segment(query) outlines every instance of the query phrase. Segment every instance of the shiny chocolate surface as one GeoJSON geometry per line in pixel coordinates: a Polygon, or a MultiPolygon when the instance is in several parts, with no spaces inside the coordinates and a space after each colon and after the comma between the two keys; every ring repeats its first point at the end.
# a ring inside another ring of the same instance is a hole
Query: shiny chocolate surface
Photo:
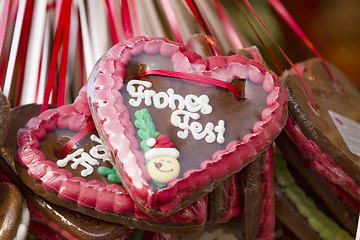
{"type": "MultiPolygon", "coordinates": [[[[239,100],[229,91],[225,89],[213,86],[206,86],[186,80],[169,77],[151,76],[140,79],[143,81],[148,81],[152,83],[152,87],[150,89],[156,92],[165,92],[170,88],[174,89],[174,92],[184,97],[189,94],[193,94],[197,96],[206,95],[210,98],[209,104],[213,109],[212,113],[208,114],[202,114],[197,121],[201,123],[204,128],[209,121],[215,124],[220,120],[224,120],[225,124],[225,142],[221,144],[215,142],[211,143],[207,143],[203,140],[195,140],[190,132],[186,139],[182,139],[177,136],[177,132],[182,129],[173,126],[170,121],[173,110],[168,107],[158,109],[153,106],[146,106],[143,101],[140,106],[136,107],[129,105],[129,99],[133,98],[127,93],[126,86],[122,87],[121,93],[124,99],[124,103],[130,114],[130,121],[135,122],[135,112],[143,108],[148,109],[152,118],[157,131],[168,136],[180,153],[179,161],[181,166],[180,178],[185,172],[192,169],[199,169],[202,162],[211,158],[213,154],[217,151],[225,149],[227,144],[232,141],[240,141],[247,134],[252,132],[252,128],[255,123],[261,119],[261,112],[267,107],[266,103],[266,99],[268,95],[263,89],[262,85],[246,80],[245,87],[245,98],[239,100]]],[[[136,78],[141,73],[145,71],[151,70],[155,63],[158,69],[159,64],[162,69],[172,70],[170,59],[157,55],[151,55],[151,57],[144,53],[137,56],[133,56],[127,68],[127,75],[124,81],[125,86],[131,80],[136,78]]]]}

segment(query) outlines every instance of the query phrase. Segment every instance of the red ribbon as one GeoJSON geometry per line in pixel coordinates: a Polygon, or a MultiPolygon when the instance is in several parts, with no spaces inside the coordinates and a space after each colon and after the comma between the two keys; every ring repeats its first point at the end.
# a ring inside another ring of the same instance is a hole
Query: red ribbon
{"type": "Polygon", "coordinates": [[[5,0],[4,4],[3,9],[1,20],[0,31],[0,55],[1,57],[2,48],[5,36],[6,29],[9,12],[10,0],[5,0]]]}
{"type": "Polygon", "coordinates": [[[50,96],[51,91],[53,91],[53,95],[54,97],[55,95],[55,90],[54,92],[55,83],[56,69],[58,54],[60,50],[61,40],[62,42],[63,29],[66,15],[65,13],[71,14],[70,7],[71,9],[71,4],[72,0],[68,0],[62,2],[59,19],[57,28],[55,33],[55,37],[50,61],[48,74],[47,75],[47,81],[45,89],[44,98],[43,103],[41,107],[41,112],[42,112],[48,109],[48,103],[50,96]],[[68,12],[65,10],[69,8],[68,12]]]}
{"type": "Polygon", "coordinates": [[[109,25],[112,41],[114,45],[120,42],[120,29],[116,13],[116,10],[115,1],[110,0],[105,0],[107,13],[109,25]]]}
{"type": "Polygon", "coordinates": [[[149,75],[156,75],[176,78],[189,80],[204,83],[209,84],[229,90],[240,100],[241,96],[238,90],[231,84],[227,82],[217,79],[202,75],[200,75],[188,73],[173,71],[163,70],[150,70],[141,74],[138,78],[142,78],[149,75]]]}
{"type": "Polygon", "coordinates": [[[25,70],[25,64],[26,60],[27,50],[29,39],[31,25],[31,21],[33,12],[33,8],[34,2],[32,1],[27,1],[26,3],[24,15],[23,22],[19,44],[18,57],[17,57],[19,60],[18,64],[19,68],[19,74],[18,81],[16,84],[12,84],[11,88],[11,92],[16,94],[15,95],[15,101],[14,106],[18,106],[20,103],[21,94],[22,90],[23,83],[25,70]]]}
{"type": "Polygon", "coordinates": [[[130,4],[132,9],[132,12],[134,16],[135,26],[137,33],[137,35],[143,35],[138,14],[137,6],[136,5],[135,0],[130,0],[130,4]]]}
{"type": "Polygon", "coordinates": [[[134,34],[132,26],[132,22],[129,8],[127,0],[122,0],[121,3],[121,15],[123,31],[124,36],[125,40],[134,37],[134,34]]]}
{"type": "Polygon", "coordinates": [[[187,5],[193,14],[195,18],[200,25],[206,35],[210,35],[214,37],[214,35],[210,28],[208,23],[200,11],[197,7],[195,2],[193,1],[195,0],[186,0],[184,1],[188,4],[187,5]]]}
{"type": "Polygon", "coordinates": [[[69,38],[70,31],[71,15],[71,0],[69,0],[69,4],[65,10],[67,12],[64,12],[66,19],[65,17],[65,22],[63,28],[63,40],[62,53],[60,65],[59,82],[58,97],[57,106],[59,107],[63,105],[64,105],[65,99],[66,78],[67,66],[68,58],[69,38]]]}
{"type": "Polygon", "coordinates": [[[183,41],[179,27],[174,13],[172,9],[168,0],[161,0],[161,4],[163,5],[163,8],[171,29],[174,35],[176,41],[180,43],[183,43],[183,41]]]}
{"type": "Polygon", "coordinates": [[[279,50],[292,67],[296,72],[300,79],[302,85],[308,97],[310,103],[314,110],[315,109],[316,109],[315,103],[307,86],[304,80],[302,75],[298,70],[294,64],[290,59],[285,53],[273,37],[268,29],[262,21],[254,9],[251,5],[248,0],[243,0],[243,1],[247,6],[259,22],[263,28],[279,50]]]}
{"type": "Polygon", "coordinates": [[[284,69],[278,59],[273,52],[270,47],[265,40],[265,38],[263,37],[259,28],[254,22],[250,16],[248,12],[239,1],[235,1],[235,2],[244,16],[248,22],[249,25],[252,29],[260,42],[263,46],[265,51],[266,51],[274,65],[274,66],[278,72],[278,73],[282,73],[284,70],[284,69]]]}
{"type": "Polygon", "coordinates": [[[284,6],[279,0],[269,0],[269,2],[276,11],[288,25],[299,37],[312,52],[318,57],[319,57],[324,67],[328,73],[335,84],[337,84],[337,81],[335,77],[331,71],[328,65],[320,53],[315,47],[310,40],[302,30],[284,6]]]}
{"type": "Polygon", "coordinates": [[[58,156],[60,158],[65,158],[73,147],[78,142],[96,127],[93,121],[91,121],[82,129],[69,140],[65,145],[61,151],[58,156]]]}
{"type": "MultiPolygon", "coordinates": [[[[81,86],[84,86],[86,83],[86,75],[85,68],[84,51],[83,40],[81,32],[81,24],[78,30],[78,36],[77,41],[78,39],[78,45],[79,47],[77,48],[78,52],[80,68],[80,76],[81,86]]],[[[80,23],[80,17],[78,14],[79,21],[80,23]]]]}
{"type": "Polygon", "coordinates": [[[234,48],[238,48],[240,49],[244,48],[244,47],[234,27],[230,21],[228,17],[224,12],[221,6],[218,1],[219,0],[213,0],[213,3],[216,10],[224,26],[224,30],[225,29],[234,48]]]}

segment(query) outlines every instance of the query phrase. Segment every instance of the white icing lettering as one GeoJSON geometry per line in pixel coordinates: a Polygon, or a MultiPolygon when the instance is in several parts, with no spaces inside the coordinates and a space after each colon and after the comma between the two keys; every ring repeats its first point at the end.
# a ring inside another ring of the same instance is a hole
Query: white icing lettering
{"type": "Polygon", "coordinates": [[[153,90],[146,90],[144,91],[145,101],[145,105],[147,106],[151,106],[152,104],[152,100],[151,100],[156,94],[157,93],[153,90]]]}
{"type": "Polygon", "coordinates": [[[138,99],[131,99],[130,98],[129,103],[131,106],[138,107],[141,103],[142,99],[145,98],[144,90],[144,86],[148,88],[149,88],[153,85],[149,82],[137,80],[131,80],[128,84],[127,86],[127,90],[131,96],[136,98],[138,99]],[[137,92],[134,85],[139,85],[137,89],[137,92]]]}
{"type": "Polygon", "coordinates": [[[205,138],[205,141],[209,143],[211,143],[215,141],[216,139],[216,137],[214,133],[213,134],[214,127],[213,123],[208,123],[205,125],[205,129],[203,131],[203,126],[198,122],[192,122],[190,125],[190,129],[193,135],[196,140],[201,140],[199,139],[205,138]]]}
{"type": "Polygon", "coordinates": [[[157,108],[161,109],[166,107],[167,105],[168,107],[169,102],[169,98],[167,94],[168,93],[163,92],[159,92],[159,93],[155,95],[153,99],[154,103],[154,106],[157,108]]]}
{"type": "Polygon", "coordinates": [[[212,111],[212,107],[208,104],[209,102],[209,100],[208,96],[204,95],[202,95],[199,97],[195,96],[197,95],[190,94],[185,97],[185,104],[187,109],[191,112],[196,112],[200,110],[204,114],[210,114],[212,111]]]}
{"type": "Polygon", "coordinates": [[[91,140],[95,142],[99,143],[99,145],[93,146],[90,150],[89,152],[91,156],[97,159],[102,159],[104,163],[106,161],[107,161],[111,163],[110,156],[110,151],[105,146],[101,140],[101,139],[96,136],[97,135],[92,134],[90,137],[91,140]]]}
{"type": "Polygon", "coordinates": [[[192,113],[187,111],[181,110],[177,110],[173,112],[171,116],[171,122],[174,126],[178,127],[184,131],[178,131],[177,136],[182,139],[186,139],[187,138],[190,127],[189,123],[190,119],[194,119],[196,120],[200,118],[200,115],[196,113],[192,113]],[[184,115],[182,120],[181,117],[179,115],[184,115]]]}
{"type": "Polygon", "coordinates": [[[150,88],[152,85],[152,83],[147,81],[131,80],[127,86],[127,90],[131,97],[134,97],[129,100],[129,104],[134,107],[139,107],[143,99],[146,106],[151,106],[153,103],[156,108],[162,109],[168,106],[173,110],[177,109],[176,108],[176,101],[178,104],[178,109],[181,110],[185,108],[191,112],[195,112],[200,111],[204,114],[209,114],[212,112],[212,108],[209,104],[209,97],[205,95],[198,96],[191,94],[187,95],[184,99],[181,95],[175,94],[173,89],[168,89],[167,92],[161,92],[157,93],[153,90],[146,89],[145,88],[150,88]],[[136,89],[135,85],[139,85],[136,89]]]}
{"type": "Polygon", "coordinates": [[[102,159],[104,163],[106,161],[107,161],[111,163],[110,156],[110,152],[105,146],[101,140],[100,138],[99,138],[95,135],[91,135],[90,138],[93,141],[99,143],[99,144],[92,147],[89,152],[90,154],[84,152],[84,148],[80,148],[71,154],[68,155],[63,159],[57,161],[57,165],[60,167],[65,167],[71,161],[72,161],[71,168],[75,169],[80,165],[84,167],[85,167],[85,169],[81,171],[81,176],[86,177],[93,173],[94,169],[93,166],[95,165],[99,165],[99,161],[95,159],[102,159]]]}
{"type": "Polygon", "coordinates": [[[206,143],[212,143],[216,141],[221,144],[225,141],[224,136],[225,129],[223,120],[219,121],[217,126],[210,122],[206,124],[204,130],[201,123],[194,121],[190,123],[190,119],[196,120],[200,118],[200,115],[196,113],[192,113],[187,111],[181,110],[177,110],[172,113],[171,118],[171,122],[174,126],[178,127],[183,130],[177,132],[178,137],[185,140],[188,136],[190,130],[195,140],[199,140],[205,138],[206,143]],[[218,133],[217,138],[214,132],[218,133]]]}
{"type": "Polygon", "coordinates": [[[171,88],[170,87],[167,91],[167,92],[169,96],[169,107],[173,110],[177,109],[176,108],[175,100],[178,104],[178,109],[182,110],[183,109],[185,108],[185,104],[181,95],[175,94],[173,89],[171,88]]]}
{"type": "Polygon", "coordinates": [[[199,103],[202,105],[201,112],[204,114],[210,114],[212,112],[212,108],[209,104],[210,100],[208,96],[206,95],[202,95],[198,98],[200,99],[199,103]]]}
{"type": "Polygon", "coordinates": [[[221,144],[225,142],[224,134],[225,132],[225,122],[223,120],[219,120],[217,126],[215,126],[214,131],[218,133],[217,140],[218,143],[221,144]]]}
{"type": "Polygon", "coordinates": [[[175,126],[180,128],[181,130],[177,132],[178,137],[182,139],[186,139],[191,131],[194,139],[199,140],[204,139],[208,143],[217,142],[221,144],[225,142],[224,134],[225,132],[225,123],[223,120],[219,120],[217,126],[210,122],[206,124],[204,129],[202,124],[198,122],[189,120],[197,120],[200,118],[199,111],[203,114],[212,114],[212,108],[209,104],[210,100],[208,96],[206,95],[197,96],[193,94],[189,94],[184,97],[175,93],[173,89],[169,88],[166,92],[156,92],[153,90],[147,88],[152,88],[152,83],[147,81],[135,80],[130,80],[127,86],[127,90],[132,98],[129,100],[129,104],[134,107],[139,107],[143,100],[145,105],[148,106],[154,105],[155,108],[162,109],[168,107],[174,111],[171,116],[171,123],[175,126]]]}

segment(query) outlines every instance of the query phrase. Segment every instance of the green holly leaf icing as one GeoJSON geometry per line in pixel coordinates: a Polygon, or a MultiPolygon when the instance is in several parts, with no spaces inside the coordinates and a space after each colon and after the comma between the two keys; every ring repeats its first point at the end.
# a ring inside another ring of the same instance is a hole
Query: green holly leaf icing
{"type": "Polygon", "coordinates": [[[151,149],[149,148],[151,147],[147,146],[146,142],[149,138],[153,138],[157,137],[161,135],[159,132],[157,132],[151,116],[147,109],[143,108],[143,109],[136,111],[135,114],[136,120],[134,121],[134,125],[139,129],[137,134],[142,141],[140,142],[140,146],[144,151],[145,152],[146,152],[151,149]]]}
{"type": "Polygon", "coordinates": [[[320,210],[316,206],[315,202],[311,198],[307,197],[305,192],[296,184],[295,180],[287,168],[286,160],[282,155],[276,154],[274,157],[274,163],[275,169],[274,173],[276,181],[284,188],[284,193],[295,205],[300,214],[306,218],[309,225],[314,231],[318,233],[321,238],[325,240],[347,240],[354,239],[350,234],[339,226],[333,219],[329,218],[320,210]]]}
{"type": "Polygon", "coordinates": [[[108,180],[111,182],[112,182],[116,183],[121,184],[121,181],[116,172],[115,168],[99,167],[98,170],[99,174],[103,176],[107,176],[108,180]]]}
{"type": "Polygon", "coordinates": [[[144,234],[144,230],[140,230],[138,229],[134,231],[130,236],[125,239],[127,240],[139,240],[143,239],[144,234]]]}

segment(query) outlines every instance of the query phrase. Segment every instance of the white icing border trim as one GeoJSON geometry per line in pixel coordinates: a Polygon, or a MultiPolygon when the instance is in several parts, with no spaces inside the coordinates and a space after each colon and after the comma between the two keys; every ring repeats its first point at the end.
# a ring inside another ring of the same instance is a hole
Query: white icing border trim
{"type": "Polygon", "coordinates": [[[174,148],[154,148],[152,149],[151,149],[145,153],[145,158],[148,160],[152,159],[156,157],[163,156],[170,156],[175,158],[176,160],[180,155],[180,154],[178,150],[174,148]]]}

